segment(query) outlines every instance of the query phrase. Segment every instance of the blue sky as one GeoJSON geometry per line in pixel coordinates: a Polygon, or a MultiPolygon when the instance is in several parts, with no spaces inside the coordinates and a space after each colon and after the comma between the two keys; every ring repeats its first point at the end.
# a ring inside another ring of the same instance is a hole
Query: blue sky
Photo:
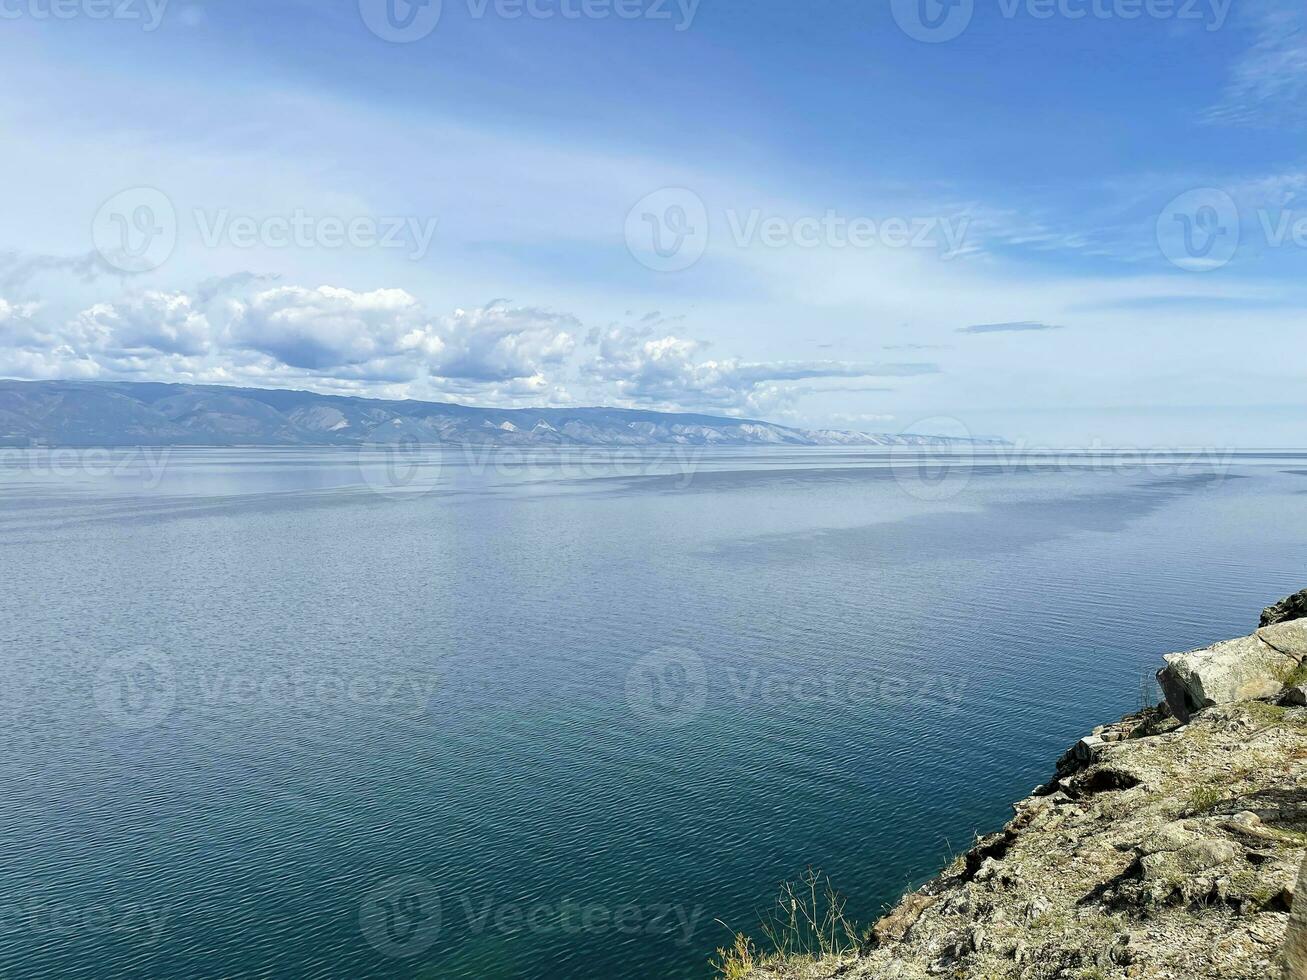
{"type": "Polygon", "coordinates": [[[781,3],[758,0],[454,0],[412,9],[403,1],[0,0],[4,208],[0,209],[0,375],[242,383],[489,404],[617,404],[758,416],[802,426],[1000,434],[1031,445],[1226,446],[1301,445],[1307,201],[1303,148],[1307,83],[1307,11],[1277,0],[994,0],[781,3]]]}

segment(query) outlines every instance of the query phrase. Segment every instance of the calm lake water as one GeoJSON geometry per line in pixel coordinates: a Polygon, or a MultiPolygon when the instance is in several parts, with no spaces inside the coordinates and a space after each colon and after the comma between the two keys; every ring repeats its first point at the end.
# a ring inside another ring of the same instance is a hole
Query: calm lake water
{"type": "Polygon", "coordinates": [[[959,457],[920,465],[902,452],[792,451],[633,455],[451,452],[396,459],[349,451],[148,450],[107,453],[0,452],[0,700],[4,710],[0,970],[2,977],[624,977],[707,977],[710,952],[756,920],[780,883],[818,865],[850,896],[849,911],[866,922],[982,831],[996,828],[1075,737],[1138,706],[1162,653],[1250,631],[1263,604],[1307,585],[1307,456],[1273,452],[1224,457],[959,457]]]}

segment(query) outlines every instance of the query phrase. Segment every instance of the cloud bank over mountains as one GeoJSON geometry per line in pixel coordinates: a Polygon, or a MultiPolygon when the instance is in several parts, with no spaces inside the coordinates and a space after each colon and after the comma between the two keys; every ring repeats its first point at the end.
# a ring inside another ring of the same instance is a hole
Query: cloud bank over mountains
{"type": "MultiPolygon", "coordinates": [[[[490,405],[569,405],[583,395],[588,403],[750,415],[786,408],[803,395],[806,385],[826,379],[906,378],[940,372],[936,363],[879,363],[827,360],[750,361],[714,355],[708,342],[666,331],[675,320],[655,311],[601,327],[590,327],[574,314],[497,299],[479,307],[435,313],[406,289],[292,285],[249,272],[205,281],[188,290],[122,287],[116,295],[68,311],[34,298],[20,301],[0,296],[0,375],[20,379],[142,380],[308,387],[328,392],[398,398],[448,397],[490,405]]],[[[30,295],[22,268],[63,273],[85,271],[87,263],[30,260],[9,265],[12,293],[30,295]]]]}

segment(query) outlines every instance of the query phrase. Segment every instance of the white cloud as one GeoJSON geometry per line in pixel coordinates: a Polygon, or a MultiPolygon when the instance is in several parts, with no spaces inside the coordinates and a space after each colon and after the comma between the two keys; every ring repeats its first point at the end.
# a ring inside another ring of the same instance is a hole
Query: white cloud
{"type": "Polygon", "coordinates": [[[0,326],[15,326],[21,321],[30,320],[39,308],[39,303],[11,303],[0,296],[0,326]]]}
{"type": "Polygon", "coordinates": [[[311,288],[294,285],[268,287],[264,276],[238,275],[202,283],[192,291],[143,290],[94,303],[61,320],[55,315],[40,317],[40,303],[15,303],[0,297],[0,374],[25,377],[95,376],[267,385],[297,384],[392,397],[454,396],[484,403],[567,403],[572,397],[558,378],[574,352],[580,323],[574,316],[501,301],[433,317],[418,299],[403,289],[354,290],[328,285],[311,288]]]}
{"type": "Polygon", "coordinates": [[[329,374],[344,369],[346,373],[398,380],[415,377],[422,360],[403,356],[417,353],[423,356],[438,354],[442,346],[417,299],[402,289],[379,289],[364,293],[329,285],[312,289],[296,286],[284,286],[258,292],[248,300],[235,302],[229,332],[231,346],[260,353],[290,368],[329,374]]]}
{"type": "Polygon", "coordinates": [[[96,377],[100,371],[99,365],[93,358],[77,352],[73,347],[45,331],[36,318],[42,306],[37,302],[15,303],[0,296],[0,373],[13,377],[35,379],[96,377]]]}
{"type": "Polygon", "coordinates": [[[899,377],[938,373],[938,366],[928,363],[896,363],[882,364],[835,361],[795,361],[749,362],[736,358],[712,359],[700,357],[705,347],[701,342],[674,336],[652,337],[648,332],[615,327],[598,335],[598,354],[586,370],[593,377],[612,384],[620,397],[631,402],[665,406],[688,406],[730,411],[764,412],[791,403],[806,390],[805,382],[827,378],[899,377]]]}
{"type": "Polygon", "coordinates": [[[72,331],[83,345],[106,351],[129,352],[154,352],[195,356],[208,350],[212,341],[210,324],[204,313],[196,309],[190,297],[184,293],[147,292],[115,302],[95,304],[79,314],[72,331]]]}
{"type": "Polygon", "coordinates": [[[576,349],[575,335],[582,325],[576,317],[528,307],[511,307],[504,301],[495,301],[482,308],[468,311],[460,308],[440,321],[442,347],[432,362],[432,373],[442,377],[496,383],[538,377],[545,366],[562,364],[576,349]]]}

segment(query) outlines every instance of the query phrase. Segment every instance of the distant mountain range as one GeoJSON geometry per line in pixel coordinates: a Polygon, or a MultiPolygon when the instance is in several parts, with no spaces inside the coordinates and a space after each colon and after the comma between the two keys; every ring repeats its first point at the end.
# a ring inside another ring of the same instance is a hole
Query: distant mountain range
{"type": "Polygon", "coordinates": [[[595,446],[702,445],[879,446],[934,445],[961,442],[1004,444],[998,439],[960,440],[926,434],[889,435],[833,430],[805,430],[754,420],[609,408],[531,409],[476,408],[457,404],[323,395],[304,391],[157,383],[0,380],[0,446],[255,445],[259,446],[348,445],[387,443],[595,446]]]}

